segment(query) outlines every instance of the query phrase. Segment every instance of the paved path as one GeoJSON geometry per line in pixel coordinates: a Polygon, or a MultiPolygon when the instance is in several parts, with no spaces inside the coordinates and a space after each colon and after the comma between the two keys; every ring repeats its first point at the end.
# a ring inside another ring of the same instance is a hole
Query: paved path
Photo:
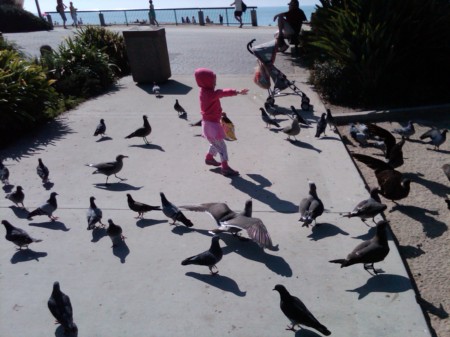
{"type": "MultiPolygon", "coordinates": [[[[284,284],[292,294],[300,297],[319,320],[331,330],[333,336],[355,336],[368,337],[393,336],[424,337],[430,333],[395,245],[390,241],[391,251],[386,260],[376,266],[386,272],[373,278],[359,265],[341,269],[327,260],[344,257],[362,240],[370,237],[374,232],[358,220],[342,218],[338,212],[351,210],[357,202],[367,197],[363,182],[338,137],[331,132],[319,139],[314,137],[315,127],[302,129],[298,142],[287,142],[282,132],[266,129],[259,116],[259,109],[265,101],[266,93],[251,82],[255,60],[242,46],[255,36],[262,41],[271,37],[271,29],[221,29],[219,40],[217,30],[188,30],[170,27],[167,32],[173,75],[168,83],[161,86],[164,97],[159,100],[150,93],[150,86],[136,86],[130,77],[122,78],[116,90],[83,104],[1,153],[11,172],[11,184],[23,186],[26,194],[25,205],[31,209],[41,204],[53,190],[58,193],[58,221],[50,222],[45,217],[36,217],[30,222],[20,210],[10,208],[8,200],[0,198],[1,219],[6,219],[44,241],[32,245],[30,251],[17,252],[11,243],[4,241],[0,246],[0,336],[62,336],[62,329],[56,327],[46,305],[54,281],[59,280],[63,291],[70,295],[80,336],[98,337],[185,336],[321,336],[310,329],[295,333],[283,330],[289,322],[279,309],[279,294],[272,290],[277,283],[284,284]],[[227,202],[233,210],[241,210],[246,199],[253,198],[254,215],[264,221],[278,250],[263,250],[253,243],[222,235],[223,259],[218,265],[220,273],[213,278],[206,267],[180,265],[181,260],[209,248],[210,236],[206,231],[216,226],[206,214],[185,213],[196,225],[191,229],[170,226],[162,212],[148,212],[143,220],[133,219],[136,214],[128,209],[125,196],[128,192],[137,200],[157,206],[160,191],[178,205],[217,201],[227,202]],[[231,164],[242,176],[231,179],[224,177],[203,164],[207,143],[199,134],[200,130],[179,119],[172,107],[177,98],[188,112],[190,121],[198,120],[198,92],[192,73],[198,66],[210,66],[218,72],[218,87],[250,88],[249,95],[222,99],[223,107],[235,124],[238,141],[228,143],[231,164]],[[106,219],[111,218],[124,229],[126,246],[114,249],[104,231],[86,231],[85,212],[92,194],[106,219]],[[303,229],[298,221],[297,206],[308,190],[308,179],[315,181],[327,211],[319,220],[320,226],[303,229]],[[119,175],[128,179],[120,183],[112,176],[110,186],[104,187],[105,176],[91,174],[93,170],[84,164],[113,160],[117,154],[129,155],[119,175]],[[148,146],[140,139],[123,139],[126,135],[141,125],[144,113],[148,116],[153,129],[148,146]],[[51,171],[50,178],[54,185],[46,191],[35,173],[38,158],[42,158],[51,171]],[[106,120],[108,140],[99,141],[92,134],[100,118],[106,120]],[[199,50],[191,45],[193,31],[197,40],[206,42],[199,50]]],[[[325,109],[318,97],[305,82],[302,70],[295,69],[287,57],[278,57],[277,64],[310,96],[314,109],[304,115],[313,122],[325,109]]],[[[288,96],[275,100],[280,108],[299,107],[300,97],[288,96]]],[[[26,34],[5,34],[19,43],[28,39],[26,34]]],[[[283,127],[290,123],[288,116],[280,115],[279,120],[283,127]]],[[[61,31],[53,31],[51,36],[63,36],[61,31]]],[[[33,32],[33,42],[40,35],[33,32]]]]}

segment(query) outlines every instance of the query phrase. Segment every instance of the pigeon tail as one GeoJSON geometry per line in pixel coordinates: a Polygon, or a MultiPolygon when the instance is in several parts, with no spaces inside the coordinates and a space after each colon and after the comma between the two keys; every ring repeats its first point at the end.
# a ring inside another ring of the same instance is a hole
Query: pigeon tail
{"type": "Polygon", "coordinates": [[[190,220],[180,211],[176,219],[176,220],[181,222],[182,223],[186,226],[188,227],[192,227],[194,225],[191,220],[190,220]]]}
{"type": "Polygon", "coordinates": [[[313,327],[324,335],[327,336],[331,335],[331,332],[323,325],[320,325],[313,327]]]}
{"type": "Polygon", "coordinates": [[[348,260],[344,259],[338,259],[334,260],[331,260],[328,262],[333,263],[341,264],[341,268],[348,266],[348,260]]]}

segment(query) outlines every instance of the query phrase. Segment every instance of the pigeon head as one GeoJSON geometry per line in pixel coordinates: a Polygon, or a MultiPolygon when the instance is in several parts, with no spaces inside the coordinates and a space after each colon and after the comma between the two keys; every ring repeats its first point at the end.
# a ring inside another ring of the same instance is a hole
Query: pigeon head
{"type": "Polygon", "coordinates": [[[60,285],[58,281],[55,281],[53,285],[53,291],[60,291],[60,285]]]}
{"type": "Polygon", "coordinates": [[[277,284],[274,288],[273,290],[277,291],[281,294],[288,294],[288,292],[286,288],[282,285],[281,284],[277,284]]]}
{"type": "Polygon", "coordinates": [[[124,158],[128,158],[128,156],[122,155],[118,155],[116,158],[117,161],[120,161],[124,158]]]}
{"type": "Polygon", "coordinates": [[[143,119],[146,119],[144,120],[148,119],[148,116],[147,115],[143,115],[143,119]]]}
{"type": "Polygon", "coordinates": [[[94,196],[91,196],[90,199],[90,201],[92,201],[96,200],[94,196]]]}
{"type": "Polygon", "coordinates": [[[21,186],[17,186],[16,189],[18,191],[23,191],[23,188],[21,186]]]}
{"type": "Polygon", "coordinates": [[[52,192],[50,196],[51,198],[55,198],[58,194],[59,193],[53,192],[52,192]]]}
{"type": "Polygon", "coordinates": [[[107,220],[109,225],[114,225],[113,221],[110,219],[107,220]]]}
{"type": "Polygon", "coordinates": [[[1,221],[1,222],[5,227],[6,228],[11,228],[12,226],[8,221],[4,220],[1,221]]]}

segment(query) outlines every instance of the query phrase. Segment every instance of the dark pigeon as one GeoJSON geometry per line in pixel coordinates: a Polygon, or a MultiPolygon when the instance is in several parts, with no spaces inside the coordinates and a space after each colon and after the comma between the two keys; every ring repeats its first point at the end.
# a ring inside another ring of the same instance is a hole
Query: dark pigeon
{"type": "Polygon", "coordinates": [[[434,145],[434,150],[439,149],[440,145],[442,145],[446,140],[446,134],[449,130],[445,129],[441,132],[436,128],[432,128],[426,132],[421,135],[420,138],[422,140],[426,139],[430,139],[429,143],[427,144],[431,144],[434,145]]]}
{"type": "Polygon", "coordinates": [[[308,196],[302,199],[299,205],[299,209],[300,217],[299,221],[303,223],[302,227],[308,227],[314,221],[317,225],[316,218],[323,214],[324,206],[317,194],[315,182],[309,181],[309,192],[308,196]]]}
{"type": "Polygon", "coordinates": [[[293,324],[285,329],[288,330],[297,331],[293,328],[297,325],[303,325],[314,329],[320,332],[326,336],[329,336],[331,333],[325,326],[321,324],[307,308],[303,302],[297,297],[291,295],[283,285],[277,284],[273,290],[279,291],[280,297],[280,307],[282,311],[291,322],[293,324]]]}
{"type": "Polygon", "coordinates": [[[25,196],[23,190],[24,189],[20,186],[17,186],[15,191],[12,192],[7,194],[5,197],[5,198],[10,200],[16,204],[18,206],[20,203],[22,208],[25,208],[23,203],[25,196]]]}
{"type": "Polygon", "coordinates": [[[88,222],[87,230],[91,230],[97,228],[95,224],[100,223],[102,228],[103,228],[107,227],[101,222],[102,216],[102,210],[96,206],[95,201],[95,197],[91,196],[90,199],[90,205],[87,211],[87,224],[88,222]]]}
{"type": "Polygon", "coordinates": [[[367,126],[369,131],[371,135],[376,136],[382,139],[385,145],[385,157],[389,165],[393,168],[401,167],[404,163],[402,148],[405,142],[405,138],[403,136],[402,140],[397,143],[395,137],[387,130],[377,125],[368,123],[367,126]]]}
{"type": "Polygon", "coordinates": [[[326,116],[326,121],[330,129],[335,132],[337,131],[336,126],[336,124],[333,116],[332,115],[331,110],[327,108],[326,111],[327,115],[326,116]]]}
{"type": "Polygon", "coordinates": [[[365,224],[367,219],[373,218],[371,220],[375,223],[374,217],[387,209],[387,205],[383,204],[378,196],[379,190],[378,188],[372,188],[370,192],[370,198],[366,199],[362,201],[357,204],[353,211],[343,215],[345,217],[351,218],[352,217],[359,217],[365,224]]]}
{"type": "Polygon", "coordinates": [[[219,243],[220,238],[218,235],[214,235],[209,250],[194,256],[187,258],[180,263],[183,265],[192,265],[190,264],[196,265],[207,266],[213,276],[218,273],[218,269],[215,265],[222,259],[223,253],[219,243]],[[213,272],[213,268],[215,268],[217,272],[213,272]]]}
{"type": "Polygon", "coordinates": [[[290,140],[290,137],[293,136],[295,141],[297,140],[296,137],[300,132],[301,129],[297,117],[294,117],[294,118],[290,126],[285,127],[282,131],[286,134],[288,135],[287,141],[288,140],[290,140]]]}
{"type": "Polygon", "coordinates": [[[7,221],[3,219],[1,223],[5,226],[6,232],[6,237],[5,235],[6,240],[12,242],[19,247],[20,250],[23,246],[24,247],[28,249],[28,245],[34,242],[40,242],[43,240],[32,238],[25,230],[15,227],[7,221]]]}
{"type": "Polygon", "coordinates": [[[44,184],[48,182],[49,180],[49,169],[44,164],[41,158],[39,158],[38,161],[38,165],[36,169],[36,171],[38,175],[41,179],[44,184]]]}
{"type": "Polygon", "coordinates": [[[122,226],[117,225],[110,219],[108,219],[108,224],[109,224],[106,230],[107,235],[109,236],[113,244],[112,248],[113,247],[117,246],[118,243],[120,243],[125,240],[126,237],[123,235],[123,231],[121,227],[122,226]]]}
{"type": "Polygon", "coordinates": [[[57,208],[57,204],[56,195],[59,195],[55,192],[52,192],[49,199],[43,204],[28,214],[27,219],[31,220],[33,216],[46,215],[53,221],[57,220],[59,218],[54,216],[53,217],[53,213],[57,208]]]}
{"type": "Polygon", "coordinates": [[[145,212],[148,212],[154,210],[161,210],[160,206],[153,206],[142,203],[134,200],[130,194],[127,194],[127,202],[130,209],[138,213],[138,215],[135,219],[142,219],[144,215],[145,212]]]}
{"type": "Polygon", "coordinates": [[[415,132],[414,124],[412,121],[408,121],[407,125],[399,128],[395,128],[392,132],[398,134],[407,139],[409,139],[413,134],[414,136],[415,132]]]}
{"type": "Polygon", "coordinates": [[[291,105],[290,107],[294,118],[297,117],[300,124],[309,125],[311,124],[308,122],[302,117],[297,109],[295,109],[295,107],[291,105]]]}
{"type": "Polygon", "coordinates": [[[128,158],[128,156],[120,155],[116,156],[116,161],[112,162],[107,162],[95,164],[88,164],[85,166],[93,167],[98,169],[93,172],[93,174],[103,174],[107,176],[105,185],[106,184],[108,184],[108,179],[110,175],[115,175],[115,177],[122,181],[127,179],[125,179],[121,178],[116,175],[123,167],[123,158],[128,158]]]}
{"type": "Polygon", "coordinates": [[[2,160],[0,160],[0,181],[5,185],[9,185],[9,179],[10,173],[8,168],[3,164],[2,160]]]}
{"type": "Polygon", "coordinates": [[[149,143],[146,137],[150,134],[152,130],[150,125],[148,121],[148,117],[145,115],[143,116],[143,120],[144,122],[143,127],[139,128],[138,129],[127,136],[126,135],[125,139],[129,139],[135,137],[139,137],[143,138],[145,144],[149,144],[149,143]]]}
{"type": "Polygon", "coordinates": [[[316,132],[315,137],[320,137],[322,133],[326,136],[326,132],[325,134],[327,123],[326,118],[327,114],[323,112],[317,124],[316,128],[316,132]]]}
{"type": "Polygon", "coordinates": [[[161,192],[160,194],[162,206],[162,210],[165,215],[173,221],[171,225],[173,225],[178,221],[179,221],[188,227],[192,227],[193,223],[183,214],[181,210],[167,199],[164,193],[161,192]]]}
{"type": "Polygon", "coordinates": [[[64,328],[64,334],[76,334],[78,331],[77,325],[73,322],[73,312],[71,302],[69,296],[64,293],[60,290],[59,282],[54,282],[53,286],[53,290],[51,295],[48,301],[48,307],[50,311],[55,318],[57,322],[64,328]]]}
{"type": "Polygon", "coordinates": [[[106,130],[106,125],[104,121],[104,119],[100,119],[100,121],[96,128],[95,133],[94,131],[94,136],[102,135],[100,136],[104,137],[106,130]]]}
{"type": "Polygon", "coordinates": [[[278,127],[280,127],[280,126],[275,120],[270,117],[264,109],[265,108],[260,108],[261,113],[261,117],[262,119],[266,124],[266,128],[268,128],[270,124],[271,125],[278,127]]]}
{"type": "Polygon", "coordinates": [[[348,255],[346,259],[335,259],[328,262],[341,264],[341,268],[360,263],[364,264],[364,269],[370,273],[371,269],[376,275],[381,271],[374,269],[374,263],[383,261],[389,252],[389,247],[387,237],[387,230],[388,222],[384,220],[378,222],[376,228],[377,230],[375,236],[371,239],[363,242],[356,246],[354,250],[348,255]]]}
{"type": "Polygon", "coordinates": [[[175,111],[178,113],[178,117],[186,119],[187,117],[187,113],[183,107],[179,104],[178,99],[176,99],[174,106],[175,111]]]}

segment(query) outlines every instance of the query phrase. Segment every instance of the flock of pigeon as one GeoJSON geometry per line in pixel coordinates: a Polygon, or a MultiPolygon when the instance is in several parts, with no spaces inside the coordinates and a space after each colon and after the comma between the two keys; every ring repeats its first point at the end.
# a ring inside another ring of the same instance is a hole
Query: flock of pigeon
{"type": "MultiPolygon", "coordinates": [[[[387,236],[388,221],[384,220],[375,221],[375,217],[386,210],[387,206],[381,202],[380,195],[395,202],[407,197],[410,189],[410,180],[405,178],[396,169],[403,164],[402,146],[414,133],[414,125],[410,122],[407,127],[392,131],[403,138],[398,143],[392,133],[374,124],[360,125],[351,125],[349,133],[352,139],[362,146],[373,146],[382,149],[386,160],[384,161],[363,154],[353,154],[353,157],[374,170],[379,186],[371,189],[369,198],[359,202],[351,212],[342,215],[347,218],[359,217],[365,224],[371,218],[376,227],[376,233],[372,238],[357,245],[345,258],[332,260],[328,262],[340,264],[341,268],[357,264],[363,264],[365,270],[376,275],[380,271],[374,268],[374,263],[383,261],[389,252],[387,236]]],[[[217,265],[224,255],[219,242],[221,233],[229,233],[242,239],[240,232],[245,231],[250,239],[261,247],[270,249],[274,247],[268,231],[262,220],[252,216],[252,200],[247,200],[243,211],[238,213],[232,210],[224,203],[208,203],[178,206],[168,200],[165,194],[160,192],[161,205],[153,206],[134,200],[130,193],[126,194],[129,209],[137,214],[136,219],[142,219],[147,212],[160,211],[176,225],[177,221],[187,227],[195,226],[182,211],[206,212],[215,220],[217,227],[209,231],[212,235],[210,249],[180,261],[182,265],[198,265],[208,267],[212,276],[218,273],[217,265]]],[[[282,311],[293,324],[287,329],[293,330],[296,325],[308,326],[328,336],[332,333],[315,318],[299,298],[291,295],[283,285],[277,284],[273,290],[278,291],[280,295],[280,306],[282,311]]],[[[48,303],[49,310],[67,333],[76,333],[77,327],[73,320],[70,298],[61,291],[59,283],[55,282],[48,303]]],[[[95,203],[96,198],[91,196],[87,213],[87,230],[96,230],[104,227],[114,246],[120,245],[126,238],[121,227],[108,218],[108,226],[102,223],[103,212],[95,203]]],[[[309,181],[309,192],[299,203],[299,220],[304,227],[308,227],[314,222],[317,226],[317,218],[321,216],[325,210],[324,205],[318,195],[316,183],[309,181]]],[[[310,122],[304,119],[292,105],[292,124],[283,128],[266,112],[274,109],[268,105],[260,109],[262,119],[266,126],[275,126],[287,135],[289,141],[293,137],[295,141],[301,130],[300,124],[310,127],[310,122]]],[[[41,241],[29,235],[26,231],[4,220],[2,222],[6,230],[6,240],[11,241],[21,249],[41,241]]],[[[111,174],[120,180],[125,180],[117,176],[123,167],[123,161],[127,156],[119,154],[114,161],[86,165],[95,169],[94,174],[102,174],[106,176],[105,186],[111,174]]],[[[52,192],[48,200],[39,207],[28,213],[29,220],[36,216],[48,216],[53,222],[58,218],[53,214],[57,209],[56,192],[52,192]]],[[[327,125],[336,132],[336,127],[331,113],[328,109],[319,119],[315,136],[319,137],[326,132],[327,125]]],[[[442,131],[431,129],[419,138],[428,139],[437,149],[445,140],[447,130],[442,131]]],[[[145,144],[149,143],[147,139],[152,130],[148,118],[143,115],[143,126],[128,135],[126,139],[137,137],[142,138],[145,144]]],[[[25,197],[24,189],[18,185],[15,190],[5,196],[17,206],[25,209],[24,201],[25,197]]],[[[43,184],[49,183],[49,170],[39,157],[36,171],[43,184]]],[[[9,170],[0,160],[0,179],[4,185],[9,185],[9,170]]],[[[102,118],[95,131],[94,136],[106,136],[106,123],[102,118]]],[[[187,113],[176,99],[174,109],[180,118],[187,118],[187,113]]],[[[442,168],[450,180],[450,164],[442,168]]],[[[154,87],[152,92],[161,97],[159,89],[154,87]]],[[[233,124],[229,119],[225,123],[233,124]]],[[[344,141],[350,142],[345,136],[344,141]]]]}

